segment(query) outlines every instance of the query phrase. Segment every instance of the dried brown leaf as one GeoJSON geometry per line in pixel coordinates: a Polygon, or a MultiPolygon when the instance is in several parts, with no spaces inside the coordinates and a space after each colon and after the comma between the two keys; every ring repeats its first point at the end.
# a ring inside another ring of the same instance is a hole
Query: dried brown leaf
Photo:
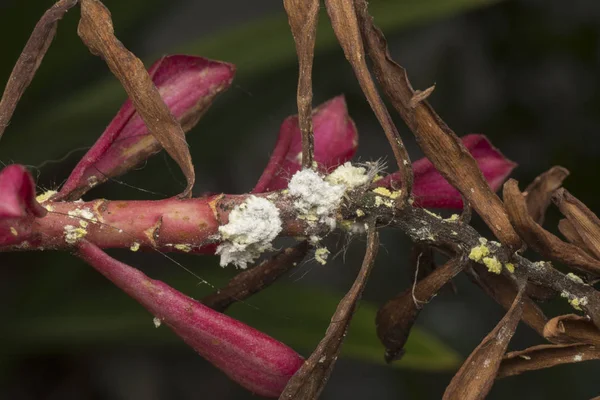
{"type": "Polygon", "coordinates": [[[573,225],[569,221],[568,219],[564,218],[559,221],[558,226],[559,230],[568,241],[584,250],[591,255],[585,243],[573,225]]]}
{"type": "Polygon", "coordinates": [[[531,347],[527,349],[508,353],[503,359],[497,377],[498,379],[511,376],[518,375],[525,372],[538,370],[552,367],[564,364],[600,359],[600,349],[592,345],[584,344],[568,344],[564,345],[540,345],[531,347]]]}
{"type": "Polygon", "coordinates": [[[412,193],[413,174],[409,156],[389,113],[379,94],[366,64],[365,54],[354,3],[349,0],[324,0],[335,33],[346,57],[352,66],[361,88],[385,133],[391,146],[402,177],[401,186],[401,194],[396,201],[399,206],[403,205],[412,193]]]}
{"type": "Polygon", "coordinates": [[[554,166],[554,167],[535,178],[533,182],[529,185],[523,193],[526,199],[528,209],[531,216],[538,224],[542,225],[544,220],[545,214],[547,209],[550,204],[552,195],[555,191],[561,187],[563,181],[569,174],[568,170],[559,166],[554,166]]]}
{"type": "Polygon", "coordinates": [[[544,229],[538,224],[533,219],[529,213],[525,199],[518,188],[518,184],[514,179],[510,179],[504,185],[504,201],[509,213],[511,221],[515,229],[527,244],[529,246],[546,258],[550,258],[587,272],[598,274],[600,273],[600,261],[594,259],[577,246],[564,242],[559,238],[544,229]]]}
{"type": "Polygon", "coordinates": [[[272,257],[258,265],[240,273],[233,278],[225,287],[220,289],[216,292],[207,296],[201,300],[202,303],[211,308],[220,312],[223,312],[233,303],[244,300],[269,286],[298,263],[304,258],[309,248],[308,243],[304,241],[294,247],[287,248],[279,252],[272,257]]]}
{"type": "Polygon", "coordinates": [[[559,344],[578,343],[590,344],[600,346],[600,330],[591,322],[589,318],[580,316],[573,314],[569,314],[556,317],[548,321],[544,329],[544,337],[551,342],[559,344]]]}
{"type": "Polygon", "coordinates": [[[375,75],[393,105],[416,136],[418,142],[425,155],[448,182],[457,189],[479,214],[501,242],[514,250],[519,248],[521,242],[511,225],[503,205],[497,195],[492,191],[474,159],[456,135],[441,119],[425,100],[415,103],[414,99],[417,94],[413,89],[407,77],[405,69],[393,61],[389,53],[386,40],[382,33],[374,24],[372,18],[368,13],[366,0],[354,0],[362,34],[372,61],[375,75]]]}
{"type": "Polygon", "coordinates": [[[304,168],[312,168],[314,149],[314,139],[312,123],[312,71],[320,0],[284,0],[284,6],[288,15],[288,19],[295,42],[299,65],[299,75],[297,93],[298,117],[300,129],[302,133],[302,164],[304,168]]]}
{"type": "Polygon", "coordinates": [[[78,29],[78,33],[82,40],[94,55],[99,55],[105,60],[111,71],[121,83],[141,117],[151,133],[178,164],[186,177],[187,186],[181,196],[190,197],[195,180],[195,174],[188,146],[182,128],[162,99],[142,62],[129,51],[124,46],[115,36],[110,11],[98,0],[81,0],[81,17],[78,29]]]}
{"type": "MultiPolygon", "coordinates": [[[[514,282],[504,275],[498,275],[490,273],[480,265],[471,263],[475,269],[477,274],[473,275],[475,281],[486,293],[505,309],[509,310],[518,294],[518,290],[514,282]]],[[[534,330],[542,337],[544,333],[544,327],[546,326],[548,319],[536,303],[528,296],[525,293],[522,298],[523,308],[521,320],[534,330]]]]}
{"type": "Polygon", "coordinates": [[[3,134],[11,119],[18,103],[21,97],[31,82],[45,55],[55,36],[58,22],[70,8],[77,4],[77,0],[59,0],[51,8],[47,10],[35,26],[33,31],[17,61],[12,71],[5,88],[0,104],[0,140],[3,134]]]}
{"type": "Polygon", "coordinates": [[[290,380],[279,399],[310,400],[317,399],[325,386],[336,362],[341,346],[359,299],[364,289],[368,277],[375,261],[379,246],[379,236],[372,221],[368,226],[367,248],[364,260],[355,282],[339,304],[332,318],[324,337],[308,359],[290,380]]]}
{"type": "Polygon", "coordinates": [[[585,244],[584,249],[588,249],[597,259],[600,259],[600,219],[587,207],[583,203],[573,196],[566,189],[558,189],[555,193],[552,199],[561,211],[567,218],[585,244]]]}
{"type": "Polygon", "coordinates": [[[404,346],[414,323],[422,307],[445,285],[464,268],[466,261],[459,259],[452,259],[399,295],[386,303],[378,312],[376,319],[377,335],[385,347],[385,359],[387,363],[400,359],[404,353],[404,346]]]}
{"type": "Polygon", "coordinates": [[[448,386],[443,396],[443,400],[465,400],[484,399],[492,388],[503,356],[521,318],[523,301],[524,284],[507,313],[497,325],[482,341],[466,360],[448,386]]]}

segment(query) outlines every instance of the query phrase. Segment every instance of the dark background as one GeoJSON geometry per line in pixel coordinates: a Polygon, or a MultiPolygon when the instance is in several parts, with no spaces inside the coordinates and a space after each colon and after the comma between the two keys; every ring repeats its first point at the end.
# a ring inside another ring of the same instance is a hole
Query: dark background
{"type": "MultiPolygon", "coordinates": [[[[557,164],[572,171],[565,186],[593,210],[600,210],[598,179],[600,110],[600,3],[589,0],[474,1],[470,0],[372,0],[372,7],[380,7],[376,19],[387,34],[394,57],[406,67],[415,89],[438,84],[430,102],[457,134],[483,133],[520,167],[513,173],[523,189],[536,175],[557,164]]],[[[240,399],[252,397],[180,342],[165,328],[154,330],[149,313],[127,298],[90,268],[66,254],[54,253],[0,254],[0,399],[240,399]]],[[[106,1],[113,14],[117,36],[148,64],[161,55],[181,51],[236,63],[239,72],[232,88],[221,96],[188,137],[198,176],[196,195],[207,191],[246,192],[254,185],[269,157],[280,122],[295,111],[296,68],[293,44],[280,1],[249,2],[242,0],[215,2],[148,0],[106,1]]],[[[81,150],[63,158],[70,150],[90,146],[112,118],[125,97],[101,60],[90,55],[75,34],[78,10],[74,8],[60,24],[57,37],[1,142],[0,161],[30,164],[41,188],[56,188],[85,151],[81,150]]],[[[455,368],[436,368],[436,349],[431,351],[425,364],[407,361],[396,369],[368,357],[340,358],[322,398],[439,399],[455,368]]],[[[306,294],[294,305],[308,313],[303,317],[276,305],[285,303],[282,292],[275,289],[236,307],[247,324],[272,327],[273,336],[281,324],[311,325],[311,311],[323,305],[319,292],[338,297],[350,286],[364,252],[364,243],[357,239],[348,247],[345,262],[340,257],[324,266],[308,261],[280,283],[306,294]]],[[[424,309],[417,324],[447,347],[465,358],[502,316],[504,311],[465,278],[457,278],[458,295],[442,294],[424,309]]],[[[314,76],[315,105],[343,92],[362,138],[357,159],[391,158],[386,142],[323,18],[314,76]]],[[[490,393],[490,399],[587,399],[600,394],[598,361],[555,368],[499,381],[490,393]]],[[[52,1],[4,0],[0,2],[0,79],[5,81],[34,24],[52,1]]],[[[370,304],[380,304],[409,285],[408,261],[409,241],[400,233],[383,230],[383,248],[364,297],[370,304]]],[[[113,253],[196,298],[212,290],[159,255],[113,253]]],[[[128,184],[168,195],[178,193],[184,182],[173,162],[161,154],[149,161],[145,168],[122,178],[128,184]]],[[[218,287],[236,272],[218,267],[215,258],[181,257],[177,260],[218,287]]],[[[87,196],[113,199],[160,198],[111,181],[87,196]]],[[[540,342],[528,327],[520,327],[509,348],[520,349],[540,342]]],[[[421,156],[409,132],[398,118],[397,124],[415,160],[421,156]]],[[[570,311],[564,301],[556,300],[544,307],[550,316],[570,311]]],[[[552,208],[545,226],[553,231],[559,215],[552,208]]],[[[343,238],[331,238],[330,249],[343,243],[343,238]]],[[[297,343],[317,343],[298,334],[297,343]]],[[[417,333],[421,344],[428,345],[427,335],[417,333]]],[[[326,320],[315,324],[323,333],[326,320]]],[[[308,356],[310,345],[299,351],[308,356]]]]}

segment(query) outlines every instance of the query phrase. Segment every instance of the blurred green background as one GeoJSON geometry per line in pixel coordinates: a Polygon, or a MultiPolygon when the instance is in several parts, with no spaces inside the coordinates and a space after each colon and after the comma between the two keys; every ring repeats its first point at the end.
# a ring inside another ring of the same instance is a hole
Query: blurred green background
{"type": "MultiPolygon", "coordinates": [[[[594,210],[600,210],[599,190],[596,181],[600,152],[597,134],[600,127],[600,3],[592,1],[527,0],[509,1],[457,0],[370,0],[372,13],[387,35],[393,55],[407,70],[416,89],[438,84],[430,102],[457,134],[484,133],[510,158],[520,163],[515,175],[523,188],[538,174],[558,163],[573,172],[565,186],[594,210]]],[[[87,266],[67,254],[58,253],[0,254],[0,399],[240,399],[253,398],[185,346],[166,328],[154,329],[151,316],[87,266]]],[[[238,72],[232,88],[219,99],[188,137],[198,177],[195,194],[220,191],[244,193],[254,185],[270,155],[281,120],[295,112],[296,64],[294,47],[280,2],[164,0],[107,0],[118,37],[148,65],[160,55],[182,52],[233,62],[238,72]]],[[[383,249],[335,370],[322,399],[439,399],[456,368],[503,315],[502,309],[464,278],[457,278],[458,295],[443,293],[425,308],[410,339],[405,359],[393,367],[382,364],[383,352],[374,335],[374,315],[378,306],[408,286],[409,241],[397,232],[383,230],[383,249]]],[[[71,10],[59,26],[58,35],[0,144],[0,161],[30,165],[41,189],[56,188],[114,115],[126,97],[101,60],[89,54],[76,35],[78,9],[71,10]]],[[[325,331],[331,313],[358,271],[365,242],[336,236],[329,238],[329,247],[347,251],[325,266],[309,261],[298,266],[277,285],[231,309],[233,315],[287,343],[307,356],[325,331]]],[[[391,159],[391,154],[323,15],[319,27],[314,79],[315,105],[343,92],[362,136],[357,159],[391,159]]],[[[587,399],[600,394],[599,363],[588,362],[506,379],[495,384],[489,399],[587,399]]],[[[149,194],[112,181],[89,193],[87,198],[156,199],[179,192],[185,184],[174,163],[162,154],[151,159],[144,168],[122,177],[124,183],[157,193],[149,194]]],[[[52,1],[4,0],[0,2],[1,79],[6,80],[33,26],[52,1]]],[[[113,252],[116,256],[198,299],[213,290],[160,255],[113,252]]],[[[174,257],[217,288],[236,273],[232,268],[220,269],[214,257],[174,257]]],[[[519,327],[510,349],[520,349],[540,342],[528,327],[519,327]]],[[[414,159],[421,157],[410,132],[396,119],[414,159]]],[[[544,307],[550,316],[570,311],[562,301],[554,301],[544,307]]],[[[559,215],[552,209],[546,224],[553,231],[559,215]]]]}

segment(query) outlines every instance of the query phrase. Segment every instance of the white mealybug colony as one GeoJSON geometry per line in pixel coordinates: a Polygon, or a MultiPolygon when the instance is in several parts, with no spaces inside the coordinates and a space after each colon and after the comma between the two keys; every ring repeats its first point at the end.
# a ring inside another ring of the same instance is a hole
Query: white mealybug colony
{"type": "Polygon", "coordinates": [[[278,209],[273,203],[264,198],[252,196],[245,202],[235,207],[229,215],[229,223],[218,228],[224,243],[218,246],[216,253],[221,256],[220,265],[225,266],[229,264],[233,264],[244,270],[249,262],[253,262],[263,252],[272,249],[272,242],[282,230],[282,223],[278,209]]]}
{"type": "MultiPolygon", "coordinates": [[[[222,244],[218,246],[217,253],[221,256],[220,263],[221,267],[232,263],[241,268],[246,268],[248,263],[255,261],[263,252],[273,248],[272,243],[282,229],[282,223],[279,211],[269,198],[251,196],[247,201],[234,208],[229,215],[229,223],[219,228],[220,237],[222,244]]],[[[305,220],[309,225],[326,224],[332,231],[336,226],[336,214],[344,196],[348,191],[370,183],[373,179],[374,172],[362,167],[357,167],[348,162],[340,166],[329,175],[325,177],[314,170],[306,169],[299,171],[291,177],[286,194],[293,199],[294,207],[298,213],[298,218],[305,220]]],[[[320,263],[325,264],[329,252],[326,248],[320,247],[316,258],[320,263]]],[[[319,238],[312,245],[317,245],[319,238]]]]}

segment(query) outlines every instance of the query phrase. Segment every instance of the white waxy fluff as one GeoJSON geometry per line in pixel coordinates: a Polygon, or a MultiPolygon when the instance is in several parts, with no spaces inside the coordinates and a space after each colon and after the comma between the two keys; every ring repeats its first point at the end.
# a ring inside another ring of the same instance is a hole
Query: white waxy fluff
{"type": "Polygon", "coordinates": [[[224,243],[218,246],[216,253],[221,256],[220,265],[224,266],[232,264],[244,269],[265,251],[272,249],[272,242],[282,230],[282,222],[277,207],[267,199],[251,196],[246,202],[235,207],[229,215],[229,223],[218,228],[224,243]]]}
{"type": "Polygon", "coordinates": [[[340,204],[346,189],[345,185],[332,184],[323,179],[319,174],[309,169],[305,169],[296,173],[291,179],[288,187],[290,196],[295,197],[294,205],[299,212],[301,217],[309,221],[317,221],[328,224],[332,229],[335,228],[335,221],[334,214],[340,204]]]}

